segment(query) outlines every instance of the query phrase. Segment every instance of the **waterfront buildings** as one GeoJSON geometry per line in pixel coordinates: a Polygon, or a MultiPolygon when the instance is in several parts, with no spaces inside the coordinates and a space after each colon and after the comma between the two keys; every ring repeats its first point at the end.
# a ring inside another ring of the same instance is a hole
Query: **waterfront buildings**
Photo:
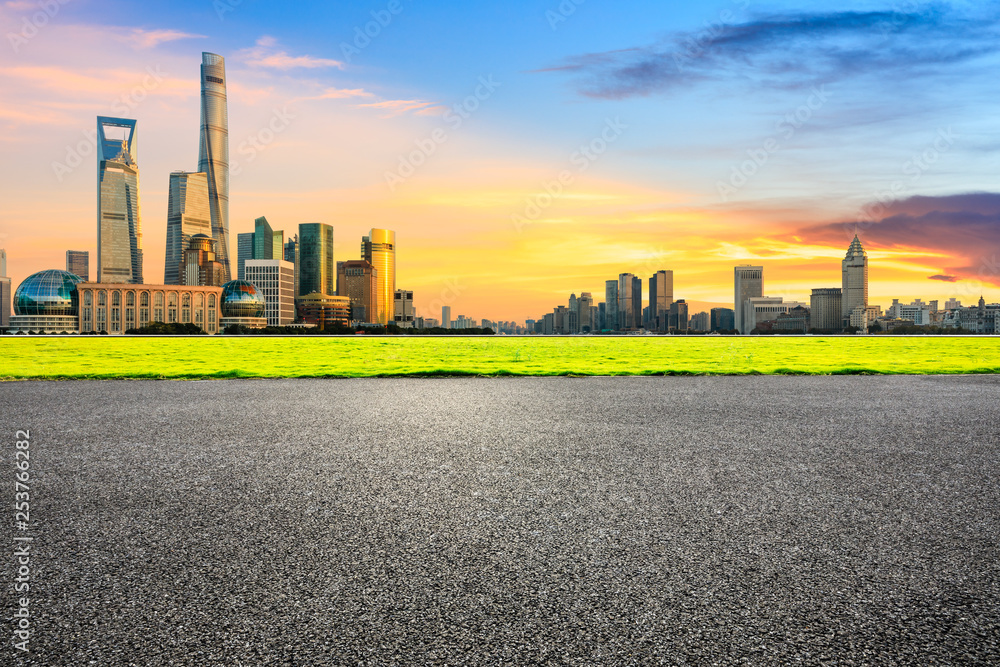
{"type": "Polygon", "coordinates": [[[330,325],[348,326],[351,314],[351,305],[349,297],[317,293],[316,292],[296,298],[296,305],[298,318],[307,323],[317,325],[321,330],[330,325]]]}
{"type": "MultiPolygon", "coordinates": [[[[196,235],[212,236],[208,191],[208,181],[206,173],[177,171],[171,173],[169,178],[167,224],[164,275],[164,284],[185,284],[179,272],[179,268],[185,252],[189,247],[191,239],[196,235]]],[[[221,282],[208,284],[222,285],[221,282]]]]}
{"type": "MultiPolygon", "coordinates": [[[[89,251],[66,250],[66,271],[67,271],[82,278],[85,282],[89,281],[89,251]]],[[[4,275],[4,269],[0,269],[0,276],[4,275]]]]}
{"type": "Polygon", "coordinates": [[[9,327],[12,308],[11,278],[7,276],[6,253],[5,249],[0,249],[0,329],[5,329],[9,327]]]}
{"type": "Polygon", "coordinates": [[[245,281],[254,285],[264,300],[265,307],[264,316],[269,326],[285,326],[295,322],[294,266],[289,262],[279,259],[251,259],[245,263],[245,281]]]}
{"type": "Polygon", "coordinates": [[[819,333],[838,333],[843,330],[842,299],[842,288],[813,288],[810,300],[810,328],[819,333]]]}
{"type": "Polygon", "coordinates": [[[452,328],[451,311],[451,306],[442,306],[441,327],[447,329],[452,328]]]}
{"type": "Polygon", "coordinates": [[[283,259],[284,243],[283,230],[274,231],[265,217],[261,216],[255,220],[255,230],[253,234],[253,259],[260,260],[283,259]]]}
{"type": "Polygon", "coordinates": [[[295,296],[299,296],[298,289],[298,266],[299,262],[298,243],[298,234],[294,234],[285,244],[283,257],[284,261],[289,262],[293,264],[293,283],[295,291],[295,296]]]}
{"type": "Polygon", "coordinates": [[[609,280],[604,284],[606,285],[605,300],[605,310],[604,323],[601,329],[611,331],[618,330],[619,314],[618,304],[619,296],[619,280],[609,280]]]}
{"type": "Polygon", "coordinates": [[[223,329],[232,326],[261,329],[267,326],[267,321],[264,316],[266,307],[264,299],[255,285],[247,281],[234,280],[226,283],[221,287],[220,306],[221,317],[218,325],[223,329]]]}
{"type": "Polygon", "coordinates": [[[750,297],[744,305],[742,323],[746,330],[740,333],[753,333],[760,323],[776,321],[779,315],[799,306],[806,307],[802,303],[791,301],[787,302],[781,297],[763,297],[750,297]]]}
{"type": "Polygon", "coordinates": [[[618,329],[623,330],[638,329],[642,328],[642,280],[630,273],[619,274],[618,289],[618,329]]]}
{"type": "Polygon", "coordinates": [[[363,237],[361,246],[362,258],[375,268],[378,282],[375,317],[370,321],[386,325],[394,319],[393,306],[396,287],[395,274],[396,263],[395,256],[395,233],[389,230],[372,228],[368,236],[363,237]]]}
{"type": "Polygon", "coordinates": [[[713,308],[710,312],[710,331],[731,331],[735,329],[735,319],[733,310],[726,308],[713,308]]]}
{"type": "Polygon", "coordinates": [[[853,322],[849,322],[855,310],[859,308],[863,310],[868,309],[868,257],[856,233],[848,249],[845,258],[842,262],[842,317],[845,325],[857,326],[853,322]]]}
{"type": "Polygon", "coordinates": [[[331,296],[335,295],[336,266],[334,262],[334,231],[332,226],[322,223],[307,223],[299,225],[299,250],[298,285],[297,294],[308,295],[315,293],[331,296]]]}
{"type": "Polygon", "coordinates": [[[97,282],[142,284],[143,280],[142,238],[139,189],[139,172],[137,164],[136,120],[97,116],[98,161],[97,206],[97,282]]]}
{"type": "Polygon", "coordinates": [[[350,260],[337,263],[337,274],[336,295],[350,297],[351,309],[351,322],[365,323],[374,322],[378,291],[377,271],[370,263],[364,260],[350,260]]]}
{"type": "Polygon", "coordinates": [[[742,265],[734,267],[734,285],[735,291],[734,300],[735,328],[742,334],[748,334],[755,326],[745,321],[746,305],[749,299],[763,297],[763,266],[742,265]]]}
{"type": "Polygon", "coordinates": [[[218,262],[215,250],[215,241],[205,234],[196,234],[189,239],[188,246],[182,255],[180,263],[176,272],[178,279],[173,283],[166,284],[177,284],[189,286],[221,286],[224,282],[224,270],[220,262],[218,262]]]}
{"type": "Polygon", "coordinates": [[[673,301],[673,270],[659,270],[649,280],[649,315],[647,328],[656,331],[666,331],[670,305],[673,301]]]}
{"type": "Polygon", "coordinates": [[[396,290],[394,296],[394,320],[395,324],[401,327],[414,327],[413,292],[408,290],[396,290]]]}
{"type": "Polygon", "coordinates": [[[152,322],[195,324],[210,334],[219,333],[219,313],[218,304],[223,289],[217,286],[204,287],[168,285],[144,285],[92,283],[81,283],[76,286],[78,294],[80,312],[77,330],[83,333],[106,331],[110,334],[120,334],[130,329],[144,327],[152,322]]]}
{"type": "Polygon", "coordinates": [[[248,233],[241,233],[237,235],[237,280],[245,280],[244,268],[247,260],[253,259],[254,239],[254,232],[248,233]]]}
{"type": "Polygon", "coordinates": [[[671,331],[687,331],[689,328],[689,312],[688,305],[684,299],[671,303],[668,313],[668,329],[671,331]]]}
{"type": "Polygon", "coordinates": [[[207,175],[211,229],[211,236],[215,240],[218,260],[223,266],[225,281],[231,280],[231,267],[229,245],[229,153],[226,75],[224,57],[207,52],[202,54],[201,75],[201,103],[198,171],[207,175]]]}

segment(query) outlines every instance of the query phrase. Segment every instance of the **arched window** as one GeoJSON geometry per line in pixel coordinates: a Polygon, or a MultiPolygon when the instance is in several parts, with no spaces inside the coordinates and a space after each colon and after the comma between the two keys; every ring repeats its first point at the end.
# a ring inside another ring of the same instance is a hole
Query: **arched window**
{"type": "Polygon", "coordinates": [[[168,305],[172,307],[177,307],[177,292],[172,292],[168,294],[168,305]]]}
{"type": "Polygon", "coordinates": [[[190,307],[191,297],[191,295],[186,293],[182,297],[182,306],[185,307],[190,307]]]}
{"type": "Polygon", "coordinates": [[[196,307],[200,308],[204,308],[204,294],[200,292],[196,294],[195,304],[196,302],[196,307]]]}
{"type": "Polygon", "coordinates": [[[209,297],[209,308],[213,308],[213,310],[216,306],[216,295],[212,293],[209,297]]]}
{"type": "Polygon", "coordinates": [[[98,294],[98,305],[103,306],[107,305],[107,295],[106,291],[101,290],[98,294]]]}
{"type": "Polygon", "coordinates": [[[157,307],[161,307],[164,305],[163,294],[162,292],[157,292],[155,295],[155,304],[157,307]]]}
{"type": "Polygon", "coordinates": [[[131,307],[135,305],[135,293],[130,291],[126,295],[126,306],[131,307]]]}
{"type": "Polygon", "coordinates": [[[92,306],[92,293],[89,289],[85,292],[84,301],[84,305],[87,306],[92,306]]]}
{"type": "Polygon", "coordinates": [[[140,307],[149,307],[149,294],[145,292],[140,295],[140,307]]]}
{"type": "Polygon", "coordinates": [[[121,307],[121,293],[117,291],[112,293],[112,305],[117,307],[121,307]]]}

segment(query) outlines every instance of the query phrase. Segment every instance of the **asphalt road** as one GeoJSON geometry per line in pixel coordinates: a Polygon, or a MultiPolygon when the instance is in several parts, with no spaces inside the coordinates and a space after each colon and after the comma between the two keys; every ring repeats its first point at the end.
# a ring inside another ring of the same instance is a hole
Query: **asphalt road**
{"type": "Polygon", "coordinates": [[[970,377],[796,377],[304,380],[193,382],[65,382],[0,384],[0,486],[3,506],[13,514],[15,430],[30,429],[30,528],[20,532],[4,520],[4,642],[0,664],[83,665],[572,664],[997,664],[1000,660],[1000,376],[970,377]],[[15,650],[11,615],[19,608],[14,536],[30,536],[30,654],[15,650]]]}

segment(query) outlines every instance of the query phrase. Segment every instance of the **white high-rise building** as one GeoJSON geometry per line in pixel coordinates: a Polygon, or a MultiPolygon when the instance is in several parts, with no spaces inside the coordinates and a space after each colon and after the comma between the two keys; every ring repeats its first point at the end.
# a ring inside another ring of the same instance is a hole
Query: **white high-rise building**
{"type": "Polygon", "coordinates": [[[856,234],[842,263],[842,316],[845,326],[849,325],[852,314],[856,308],[868,309],[868,258],[859,238],[856,234]]]}
{"type": "Polygon", "coordinates": [[[295,302],[294,265],[288,261],[272,259],[273,260],[246,260],[244,268],[246,281],[254,285],[265,300],[265,316],[269,326],[283,326],[293,323],[295,319],[295,302]]]}
{"type": "Polygon", "coordinates": [[[742,265],[734,268],[734,286],[735,290],[734,301],[735,327],[741,334],[748,334],[754,327],[754,323],[747,327],[744,321],[744,315],[746,311],[746,305],[749,299],[762,297],[763,289],[762,266],[742,265]]]}

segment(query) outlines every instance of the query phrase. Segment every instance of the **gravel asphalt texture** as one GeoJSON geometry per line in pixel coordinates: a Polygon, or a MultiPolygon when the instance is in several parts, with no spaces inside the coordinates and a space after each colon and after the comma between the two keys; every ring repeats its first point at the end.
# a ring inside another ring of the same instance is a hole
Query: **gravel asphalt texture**
{"type": "Polygon", "coordinates": [[[3,665],[652,664],[705,665],[1000,664],[1000,376],[856,377],[717,377],[21,382],[0,384],[3,505],[11,512],[15,429],[31,429],[31,653],[12,649],[13,516],[5,522],[3,665]]]}

